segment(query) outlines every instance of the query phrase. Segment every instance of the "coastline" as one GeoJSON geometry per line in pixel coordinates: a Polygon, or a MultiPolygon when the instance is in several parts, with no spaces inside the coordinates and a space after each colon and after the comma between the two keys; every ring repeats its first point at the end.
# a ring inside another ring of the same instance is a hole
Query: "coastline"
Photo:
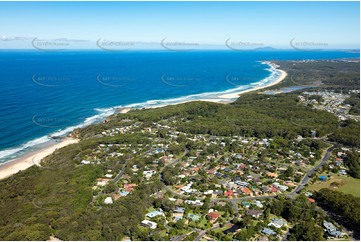
{"type": "MultiPolygon", "coordinates": [[[[146,109],[150,109],[163,107],[172,105],[176,105],[190,102],[195,101],[201,101],[218,103],[223,104],[228,104],[233,102],[242,94],[243,94],[263,89],[276,85],[282,82],[287,76],[287,72],[281,69],[277,69],[279,68],[279,66],[270,61],[265,61],[267,62],[263,62],[263,63],[268,65],[274,70],[280,73],[278,77],[272,82],[268,84],[251,88],[249,89],[238,91],[232,93],[228,93],[214,96],[216,98],[206,98],[208,97],[198,99],[196,100],[187,100],[175,103],[169,104],[162,104],[154,106],[146,107],[144,108],[146,109]]],[[[137,109],[139,108],[135,108],[133,109],[137,109]]]]}
{"type": "MultiPolygon", "coordinates": [[[[4,179],[10,176],[28,168],[34,165],[40,166],[41,160],[52,153],[56,150],[60,148],[64,147],[70,144],[78,143],[80,141],[77,139],[68,137],[64,137],[60,142],[53,144],[47,146],[43,148],[2,164],[0,164],[0,180],[4,179]]],[[[263,62],[269,65],[273,69],[280,73],[276,80],[271,83],[264,85],[233,93],[217,95],[215,99],[209,98],[205,98],[197,100],[192,100],[179,102],[171,104],[159,105],[154,106],[146,107],[146,109],[164,107],[164,106],[173,105],[195,101],[202,101],[219,103],[224,104],[231,103],[237,99],[241,95],[245,93],[251,92],[269,87],[276,85],[280,83],[286,78],[287,74],[285,71],[281,70],[278,66],[271,62],[263,62]]],[[[119,113],[126,113],[133,109],[139,109],[137,108],[130,107],[124,106],[126,107],[116,107],[119,113]]]]}
{"type": "Polygon", "coordinates": [[[220,95],[219,98],[232,99],[237,98],[242,94],[259,90],[273,86],[278,84],[282,82],[287,76],[287,72],[283,71],[285,70],[277,69],[279,66],[276,65],[271,62],[269,62],[270,65],[274,65],[273,66],[280,74],[278,78],[273,82],[264,86],[261,86],[246,90],[241,91],[236,93],[220,95]]]}
{"type": "Polygon", "coordinates": [[[70,144],[78,143],[79,141],[78,139],[70,138],[71,137],[66,137],[59,142],[49,146],[43,148],[37,151],[31,153],[19,158],[0,165],[0,180],[4,179],[12,175],[17,173],[22,170],[24,170],[34,165],[40,166],[40,163],[42,159],[51,154],[56,150],[66,146],[70,144]]]}

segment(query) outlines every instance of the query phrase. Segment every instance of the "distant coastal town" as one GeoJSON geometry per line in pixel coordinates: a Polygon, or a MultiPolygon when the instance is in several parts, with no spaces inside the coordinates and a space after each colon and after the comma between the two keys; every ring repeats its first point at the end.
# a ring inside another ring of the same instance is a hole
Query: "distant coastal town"
{"type": "MultiPolygon", "coordinates": [[[[357,215],[360,194],[359,173],[359,106],[359,91],[356,86],[359,76],[358,63],[342,61],[278,61],[277,64],[287,72],[281,81],[263,88],[242,93],[236,101],[229,103],[198,101],[147,109],[118,108],[115,114],[108,117],[103,122],[76,129],[54,146],[32,154],[2,169],[1,185],[7,194],[24,193],[14,205],[9,197],[4,197],[4,203],[14,207],[15,215],[5,214],[8,220],[30,217],[29,221],[36,220],[41,239],[62,240],[94,239],[135,240],[168,240],[173,241],[212,240],[256,240],[260,241],[277,240],[350,240],[359,238],[359,219],[357,215]],[[347,69],[347,82],[343,81],[344,77],[318,82],[321,70],[322,76],[335,75],[320,68],[326,65],[335,72],[347,69]],[[295,74],[301,69],[308,78],[296,83],[303,88],[295,88],[295,74]],[[89,233],[89,229],[97,230],[100,225],[105,235],[89,233]],[[49,229],[48,220],[44,217],[40,220],[33,216],[48,216],[53,227],[49,229]],[[24,206],[32,211],[30,215],[24,212],[24,206]]],[[[9,238],[18,238],[18,230],[14,229],[9,238]]]]}

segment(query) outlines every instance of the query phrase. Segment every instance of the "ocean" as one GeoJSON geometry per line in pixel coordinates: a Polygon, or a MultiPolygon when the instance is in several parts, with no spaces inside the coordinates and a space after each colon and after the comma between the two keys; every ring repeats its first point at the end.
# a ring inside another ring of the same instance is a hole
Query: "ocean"
{"type": "Polygon", "coordinates": [[[4,163],[41,147],[50,140],[49,136],[63,136],[75,128],[102,121],[106,117],[114,113],[114,107],[129,107],[138,108],[160,106],[178,103],[191,100],[214,99],[220,100],[219,95],[225,93],[230,93],[272,83],[277,78],[278,72],[262,61],[275,60],[320,59],[359,58],[359,53],[355,53],[339,51],[321,51],[317,52],[295,51],[258,51],[240,52],[227,50],[217,51],[128,51],[118,52],[96,51],[73,51],[47,52],[31,50],[1,50],[0,58],[0,163],[4,163]]]}

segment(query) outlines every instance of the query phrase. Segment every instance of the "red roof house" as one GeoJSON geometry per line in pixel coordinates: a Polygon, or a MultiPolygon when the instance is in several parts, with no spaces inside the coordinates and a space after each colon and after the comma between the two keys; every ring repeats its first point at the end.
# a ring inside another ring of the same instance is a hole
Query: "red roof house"
{"type": "Polygon", "coordinates": [[[315,200],[311,198],[307,198],[307,199],[310,203],[314,203],[315,201],[315,200]]]}
{"type": "Polygon", "coordinates": [[[220,216],[220,214],[213,212],[211,212],[207,214],[207,219],[210,220],[211,223],[214,223],[220,216]]]}
{"type": "Polygon", "coordinates": [[[246,187],[242,187],[244,188],[241,188],[241,191],[246,194],[249,195],[253,194],[252,193],[252,191],[246,187]]]}
{"type": "Polygon", "coordinates": [[[124,188],[127,192],[131,192],[134,188],[135,186],[136,188],[137,184],[124,184],[124,188]]]}
{"type": "Polygon", "coordinates": [[[279,191],[276,187],[272,186],[270,188],[271,192],[278,192],[279,191]]]}
{"type": "Polygon", "coordinates": [[[208,170],[207,173],[208,174],[215,174],[216,172],[216,170],[214,169],[210,169],[212,170],[208,170]]]}
{"type": "Polygon", "coordinates": [[[229,190],[224,192],[224,195],[230,197],[232,197],[234,194],[232,190],[231,189],[229,190]]]}

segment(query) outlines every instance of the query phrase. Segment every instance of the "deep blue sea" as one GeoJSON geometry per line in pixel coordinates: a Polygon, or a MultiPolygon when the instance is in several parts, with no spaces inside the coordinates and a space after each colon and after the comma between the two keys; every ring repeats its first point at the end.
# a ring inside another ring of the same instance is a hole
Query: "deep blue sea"
{"type": "Polygon", "coordinates": [[[257,51],[253,52],[219,51],[193,51],[187,52],[153,51],[113,52],[99,51],[74,51],[54,52],[30,51],[8,51],[2,50],[0,56],[0,164],[35,149],[49,140],[48,135],[64,135],[75,127],[79,127],[103,120],[107,116],[114,112],[113,107],[126,106],[139,108],[183,102],[188,100],[217,99],[220,92],[228,93],[237,90],[248,89],[258,85],[263,85],[271,82],[276,76],[270,66],[261,62],[266,60],[327,59],[350,58],[359,58],[359,53],[336,51],[308,52],[296,51],[257,51]]]}

